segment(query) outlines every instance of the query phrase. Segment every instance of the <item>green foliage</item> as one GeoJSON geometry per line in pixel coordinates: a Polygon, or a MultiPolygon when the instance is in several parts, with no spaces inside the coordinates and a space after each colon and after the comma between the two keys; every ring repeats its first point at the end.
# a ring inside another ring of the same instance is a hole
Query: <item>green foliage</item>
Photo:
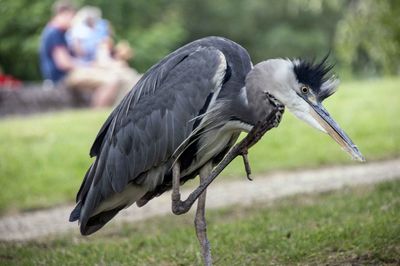
{"type": "Polygon", "coordinates": [[[207,0],[182,1],[181,8],[185,28],[189,35],[189,40],[195,39],[209,35],[218,35],[230,38],[243,45],[250,53],[254,62],[258,62],[267,58],[280,57],[315,57],[325,55],[332,47],[332,41],[337,22],[341,16],[341,11],[344,6],[343,1],[316,1],[296,0],[274,1],[257,1],[223,0],[217,1],[207,0]]]}
{"type": "MultiPolygon", "coordinates": [[[[247,208],[237,206],[215,211],[208,211],[208,233],[211,243],[215,265],[398,265],[400,261],[399,213],[400,203],[399,199],[400,181],[393,181],[374,186],[367,186],[344,190],[337,192],[311,196],[304,195],[281,200],[272,206],[259,203],[247,208]]],[[[95,235],[87,238],[71,234],[62,237],[24,243],[0,243],[0,257],[6,265],[30,265],[34,264],[55,265],[201,265],[200,249],[193,228],[192,215],[175,216],[171,215],[125,225],[121,228],[109,225],[95,235]]]]}
{"type": "MultiPolygon", "coordinates": [[[[144,71],[161,58],[179,46],[185,36],[179,22],[179,18],[172,9],[174,1],[160,0],[151,1],[141,0],[134,1],[126,0],[111,1],[103,0],[79,0],[74,1],[81,6],[86,5],[98,5],[103,11],[104,17],[110,21],[116,34],[117,39],[126,39],[132,43],[137,53],[132,65],[140,71],[144,71]]],[[[36,80],[41,78],[39,67],[38,52],[41,32],[51,17],[51,6],[54,1],[50,0],[38,1],[18,0],[12,1],[0,0],[0,65],[4,72],[26,80],[36,80]]]]}
{"type": "Polygon", "coordinates": [[[130,38],[131,42],[135,48],[136,53],[136,57],[133,61],[133,65],[135,66],[138,71],[144,72],[160,59],[175,49],[178,45],[178,40],[181,40],[185,34],[184,30],[181,27],[179,22],[174,20],[166,22],[161,22],[154,24],[151,28],[147,29],[142,32],[133,35],[139,37],[135,38],[135,37],[130,38]]]}
{"type": "MultiPolygon", "coordinates": [[[[49,114],[24,118],[0,120],[0,139],[5,141],[0,141],[0,213],[51,206],[73,200],[85,173],[91,162],[88,152],[96,134],[109,111],[80,111],[49,114]]],[[[342,85],[338,92],[327,101],[327,109],[360,148],[368,160],[381,159],[400,155],[400,120],[396,118],[400,110],[400,92],[398,88],[399,79],[380,80],[348,83],[342,85]]],[[[260,173],[276,169],[307,167],[315,167],[335,163],[351,163],[350,158],[326,135],[316,131],[294,117],[287,110],[279,127],[267,133],[264,137],[249,153],[253,172],[260,173]]],[[[222,173],[226,176],[240,177],[244,175],[242,161],[240,157],[222,173]]]]}
{"type": "Polygon", "coordinates": [[[355,1],[350,5],[344,18],[338,26],[336,41],[337,52],[342,63],[351,67],[353,71],[369,73],[399,74],[400,66],[399,60],[400,56],[400,1],[396,0],[375,1],[373,0],[364,0],[362,1],[355,1]]]}
{"type": "MultiPolygon", "coordinates": [[[[217,35],[233,39],[249,50],[254,62],[274,57],[321,57],[331,50],[333,61],[337,61],[340,67],[358,73],[375,73],[394,74],[399,72],[400,40],[400,2],[396,0],[366,1],[326,0],[285,0],[279,1],[251,0],[247,1],[233,0],[156,0],[152,1],[140,0],[133,1],[127,0],[110,1],[106,0],[76,0],[79,6],[88,5],[99,6],[103,11],[103,16],[113,24],[116,40],[126,39],[133,45],[137,56],[130,62],[132,66],[142,73],[163,57],[183,44],[204,36],[217,35]]],[[[51,16],[50,8],[53,1],[0,0],[0,65],[6,73],[12,74],[22,79],[40,79],[38,59],[38,50],[40,33],[51,16]]]]}
{"type": "MultiPolygon", "coordinates": [[[[320,56],[327,53],[332,46],[336,23],[340,19],[344,1],[312,0],[296,0],[274,1],[254,0],[248,1],[178,0],[157,0],[153,1],[139,0],[135,1],[127,0],[110,1],[104,0],[76,0],[79,5],[96,5],[102,9],[104,17],[110,21],[113,26],[117,40],[126,39],[132,44],[136,52],[136,56],[130,64],[142,73],[163,57],[180,46],[195,39],[210,35],[218,35],[230,38],[240,43],[249,50],[255,62],[271,57],[320,56]]],[[[52,0],[39,1],[17,0],[10,1],[0,0],[0,64],[6,72],[23,79],[40,79],[38,64],[38,50],[40,33],[51,16],[50,11],[52,0]]]]}
{"type": "Polygon", "coordinates": [[[14,1],[0,0],[0,65],[6,73],[12,74],[18,77],[26,79],[36,79],[40,77],[38,55],[38,45],[41,31],[47,21],[50,17],[50,6],[53,1],[49,0],[38,1],[22,0],[14,1]]]}

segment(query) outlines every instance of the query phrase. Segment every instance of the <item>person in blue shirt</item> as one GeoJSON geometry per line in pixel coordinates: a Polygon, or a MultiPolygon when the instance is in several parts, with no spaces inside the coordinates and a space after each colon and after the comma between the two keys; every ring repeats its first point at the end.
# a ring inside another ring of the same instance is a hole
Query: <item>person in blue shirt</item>
{"type": "Polygon", "coordinates": [[[110,33],[109,25],[108,21],[102,18],[101,10],[97,7],[91,6],[83,6],[76,14],[71,27],[66,34],[68,46],[73,52],[77,59],[85,63],[93,62],[98,60],[98,54],[102,49],[104,44],[107,44],[109,56],[111,56],[111,48],[112,39],[110,33]]]}
{"type": "Polygon", "coordinates": [[[67,43],[65,35],[70,26],[75,13],[75,7],[68,1],[62,0],[64,1],[57,1],[53,7],[53,17],[42,32],[40,48],[39,52],[40,56],[40,66],[44,80],[49,80],[56,84],[63,80],[69,71],[71,71],[75,66],[73,57],[68,49],[67,43]]]}
{"type": "MultiPolygon", "coordinates": [[[[66,33],[71,26],[74,18],[75,12],[75,7],[65,0],[61,0],[56,2],[53,9],[54,15],[43,31],[41,38],[40,51],[40,62],[42,73],[44,80],[57,86],[54,87],[63,87],[81,94],[88,94],[90,97],[90,105],[93,107],[102,107],[111,106],[116,100],[121,87],[125,87],[127,71],[120,71],[109,62],[101,66],[96,60],[83,60],[78,53],[74,54],[68,47],[66,33]]],[[[87,38],[89,43],[100,43],[99,38],[104,38],[106,26],[102,24],[96,35],[87,35],[83,34],[84,39],[87,38]]]]}

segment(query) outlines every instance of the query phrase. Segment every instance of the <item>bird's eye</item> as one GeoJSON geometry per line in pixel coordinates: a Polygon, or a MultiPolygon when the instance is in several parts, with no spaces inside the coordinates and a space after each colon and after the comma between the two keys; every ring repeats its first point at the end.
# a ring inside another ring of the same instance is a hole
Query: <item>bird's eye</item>
{"type": "Polygon", "coordinates": [[[310,89],[306,86],[303,86],[301,87],[301,91],[303,94],[307,94],[309,90],[310,89]]]}

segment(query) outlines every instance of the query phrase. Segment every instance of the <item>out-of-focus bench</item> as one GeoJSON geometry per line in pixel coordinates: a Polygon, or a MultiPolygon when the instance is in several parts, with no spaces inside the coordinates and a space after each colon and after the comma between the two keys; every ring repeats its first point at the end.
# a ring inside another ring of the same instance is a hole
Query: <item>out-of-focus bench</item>
{"type": "Polygon", "coordinates": [[[40,83],[36,84],[25,84],[20,88],[16,89],[0,88],[0,117],[11,115],[21,115],[60,110],[71,108],[80,108],[89,106],[89,98],[81,95],[74,94],[74,92],[64,87],[55,88],[51,88],[44,86],[40,83]]]}

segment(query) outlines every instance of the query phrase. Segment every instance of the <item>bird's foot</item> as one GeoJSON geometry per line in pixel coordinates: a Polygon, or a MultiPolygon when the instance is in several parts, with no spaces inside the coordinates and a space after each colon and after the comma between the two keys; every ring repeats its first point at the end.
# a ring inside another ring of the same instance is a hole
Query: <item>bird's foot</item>
{"type": "Polygon", "coordinates": [[[181,214],[185,213],[191,208],[192,204],[187,201],[182,201],[179,187],[180,185],[180,166],[179,162],[176,162],[173,166],[173,188],[171,197],[172,203],[172,212],[177,215],[181,215],[181,214]]]}
{"type": "Polygon", "coordinates": [[[186,201],[181,201],[180,198],[177,200],[172,199],[172,212],[176,215],[180,215],[188,212],[190,209],[192,205],[186,201]]]}
{"type": "Polygon", "coordinates": [[[213,169],[208,177],[190,194],[186,200],[182,201],[180,200],[179,189],[180,182],[179,163],[176,163],[173,168],[173,183],[172,210],[174,214],[178,214],[186,213],[191,207],[195,201],[208,186],[226,167],[233,159],[240,155],[244,157],[245,165],[248,165],[246,172],[249,176],[251,172],[250,169],[247,157],[247,150],[260,140],[263,135],[279,123],[283,111],[283,106],[278,102],[276,102],[277,111],[269,114],[264,121],[259,121],[242,141],[234,146],[225,156],[221,162],[213,169]],[[277,114],[279,111],[281,114],[277,114]]]}
{"type": "Polygon", "coordinates": [[[245,169],[247,178],[249,181],[253,181],[252,177],[251,176],[251,169],[250,164],[248,158],[248,150],[246,149],[244,149],[241,154],[241,156],[242,156],[245,169]]]}
{"type": "Polygon", "coordinates": [[[271,94],[267,92],[267,96],[270,102],[275,108],[275,118],[273,122],[273,126],[276,127],[279,125],[285,108],[283,104],[272,95],[271,94]]]}

